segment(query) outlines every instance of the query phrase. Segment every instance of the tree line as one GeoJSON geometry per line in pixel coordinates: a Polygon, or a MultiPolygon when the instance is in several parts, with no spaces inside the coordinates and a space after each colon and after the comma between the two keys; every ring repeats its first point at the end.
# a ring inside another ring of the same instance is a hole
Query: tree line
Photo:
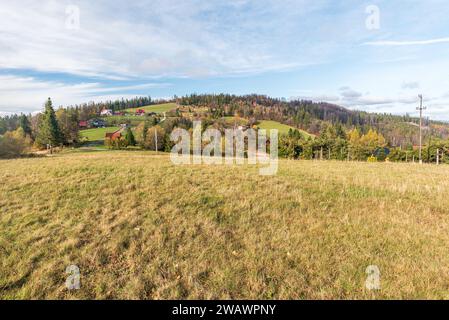
{"type": "MultiPolygon", "coordinates": [[[[372,129],[382,134],[390,146],[406,148],[418,144],[418,127],[419,119],[408,114],[401,116],[389,114],[371,113],[361,111],[349,110],[339,106],[323,102],[314,102],[306,100],[297,100],[287,101],[283,99],[272,98],[264,95],[251,95],[239,96],[227,94],[207,94],[203,95],[194,94],[182,97],[176,97],[176,101],[181,105],[207,107],[212,115],[217,118],[227,116],[237,116],[247,118],[255,122],[261,120],[272,120],[304,130],[318,136],[328,124],[340,125],[347,130],[357,128],[361,134],[366,134],[372,129]]],[[[449,139],[449,124],[442,122],[437,122],[424,119],[424,138],[427,139],[432,136],[444,139],[449,139]]]]}
{"type": "Polygon", "coordinates": [[[23,114],[0,117],[0,158],[19,156],[33,147],[38,149],[42,149],[58,147],[66,145],[75,145],[80,142],[79,127],[79,122],[83,120],[88,120],[98,116],[98,113],[104,108],[109,108],[115,110],[121,110],[131,108],[139,107],[154,103],[151,97],[137,97],[134,99],[125,99],[96,103],[92,103],[59,108],[55,111],[53,104],[50,98],[46,101],[43,113],[25,115],[23,114]]]}

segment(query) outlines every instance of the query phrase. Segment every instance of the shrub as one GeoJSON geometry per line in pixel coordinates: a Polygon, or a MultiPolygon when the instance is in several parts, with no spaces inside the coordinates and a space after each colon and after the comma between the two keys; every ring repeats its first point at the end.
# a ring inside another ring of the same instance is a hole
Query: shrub
{"type": "Polygon", "coordinates": [[[20,128],[15,131],[11,132],[7,132],[2,136],[0,136],[0,158],[13,158],[21,156],[29,150],[31,146],[31,138],[25,134],[22,128],[20,128]]]}

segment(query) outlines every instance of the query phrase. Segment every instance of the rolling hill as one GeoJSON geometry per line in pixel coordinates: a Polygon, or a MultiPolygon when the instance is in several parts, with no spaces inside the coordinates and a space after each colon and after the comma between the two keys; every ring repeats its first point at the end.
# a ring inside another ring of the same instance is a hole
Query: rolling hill
{"type": "Polygon", "coordinates": [[[176,103],[163,103],[165,104],[152,105],[136,108],[125,109],[124,111],[126,112],[135,113],[138,109],[142,109],[146,111],[144,112],[149,112],[160,113],[167,112],[176,109],[177,106],[176,103]]]}
{"type": "MultiPolygon", "coordinates": [[[[281,123],[276,121],[266,120],[261,120],[257,126],[260,129],[264,129],[270,131],[268,130],[276,129],[278,130],[280,135],[285,134],[289,134],[287,133],[291,130],[297,130],[305,137],[312,137],[314,136],[310,134],[303,130],[290,126],[281,123]]],[[[267,134],[269,134],[268,131],[267,134]]]]}

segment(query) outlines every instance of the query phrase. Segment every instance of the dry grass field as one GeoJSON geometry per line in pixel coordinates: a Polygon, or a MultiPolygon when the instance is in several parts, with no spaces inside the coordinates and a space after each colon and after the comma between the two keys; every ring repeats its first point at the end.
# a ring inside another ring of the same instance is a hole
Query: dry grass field
{"type": "Polygon", "coordinates": [[[212,299],[336,299],[449,298],[449,167],[405,164],[292,161],[281,161],[278,176],[261,177],[254,166],[174,166],[167,155],[156,155],[144,152],[118,152],[59,155],[47,158],[0,161],[0,299],[212,299]],[[376,291],[365,290],[366,267],[377,264],[381,272],[381,289],[376,291]],[[81,290],[67,291],[65,268],[70,265],[78,265],[81,273],[81,290]]]}

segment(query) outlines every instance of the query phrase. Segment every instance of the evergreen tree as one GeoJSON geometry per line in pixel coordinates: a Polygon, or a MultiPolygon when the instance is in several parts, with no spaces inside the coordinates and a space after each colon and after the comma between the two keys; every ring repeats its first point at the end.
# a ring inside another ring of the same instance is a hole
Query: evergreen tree
{"type": "Polygon", "coordinates": [[[132,128],[127,128],[124,139],[125,139],[127,147],[128,146],[134,146],[136,145],[136,141],[133,133],[131,129],[132,128]]]}
{"type": "Polygon", "coordinates": [[[27,116],[23,114],[20,116],[19,123],[19,127],[22,128],[22,129],[25,134],[26,135],[30,136],[32,135],[32,131],[30,123],[27,116]]]}
{"type": "Polygon", "coordinates": [[[55,146],[60,145],[63,141],[63,136],[59,127],[56,117],[55,112],[53,108],[51,99],[49,98],[45,106],[45,110],[39,125],[38,133],[36,137],[36,142],[38,146],[43,147],[47,145],[55,146]]]}

